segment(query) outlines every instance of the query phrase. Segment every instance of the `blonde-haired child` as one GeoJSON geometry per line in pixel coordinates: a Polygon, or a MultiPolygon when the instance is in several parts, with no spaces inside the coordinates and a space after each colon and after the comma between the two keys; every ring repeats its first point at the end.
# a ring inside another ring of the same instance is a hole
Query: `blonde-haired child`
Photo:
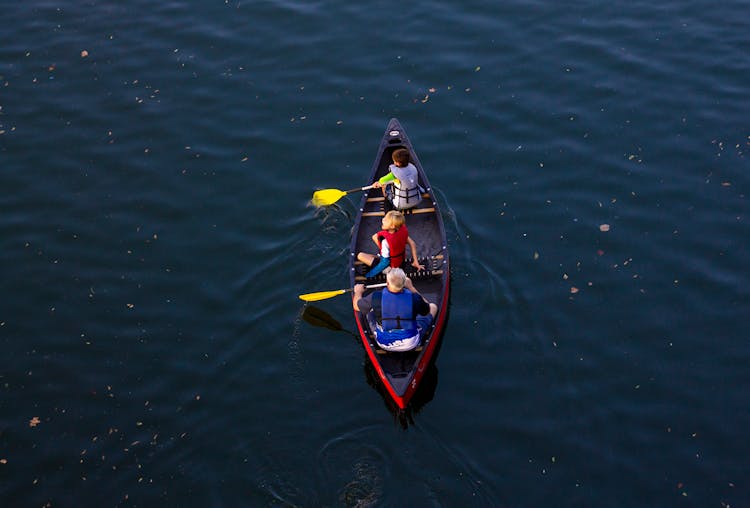
{"type": "Polygon", "coordinates": [[[412,266],[419,270],[424,270],[423,265],[419,264],[416,244],[409,235],[404,216],[400,211],[392,210],[385,214],[381,223],[382,229],[371,237],[373,241],[378,247],[379,254],[371,254],[363,252],[358,253],[357,259],[370,267],[365,277],[373,277],[383,271],[388,267],[397,268],[401,266],[405,259],[405,250],[408,243],[412,254],[412,266]]]}

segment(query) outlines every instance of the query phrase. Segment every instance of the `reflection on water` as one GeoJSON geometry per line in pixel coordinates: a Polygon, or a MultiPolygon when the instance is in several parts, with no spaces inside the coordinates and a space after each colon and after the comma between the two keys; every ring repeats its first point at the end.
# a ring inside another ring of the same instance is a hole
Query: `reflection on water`
{"type": "Polygon", "coordinates": [[[302,319],[313,326],[325,328],[335,331],[342,331],[358,339],[358,335],[351,331],[344,329],[342,325],[329,314],[321,309],[311,305],[306,305],[302,314],[302,319]]]}

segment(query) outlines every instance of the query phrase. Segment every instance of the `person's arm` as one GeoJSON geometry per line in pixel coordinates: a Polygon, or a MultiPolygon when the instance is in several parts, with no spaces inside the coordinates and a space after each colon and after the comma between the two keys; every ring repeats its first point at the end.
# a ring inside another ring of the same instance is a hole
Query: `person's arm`
{"type": "Polygon", "coordinates": [[[409,277],[407,276],[405,280],[404,287],[410,291],[411,292],[421,297],[425,302],[429,304],[429,303],[419,292],[414,286],[413,283],[409,277]]]}
{"type": "Polygon", "coordinates": [[[387,184],[387,183],[395,180],[396,178],[393,172],[392,171],[387,174],[379,179],[378,182],[381,184],[387,184]]]}
{"type": "Polygon", "coordinates": [[[360,311],[359,302],[362,298],[364,293],[365,288],[364,284],[356,284],[353,289],[353,307],[355,311],[360,311]]]}
{"type": "Polygon", "coordinates": [[[419,263],[416,244],[410,236],[407,238],[407,242],[410,246],[413,260],[412,261],[412,266],[419,270],[424,270],[424,266],[419,263]]]}
{"type": "Polygon", "coordinates": [[[389,173],[382,177],[377,181],[373,183],[373,187],[378,188],[380,188],[389,183],[395,180],[395,175],[391,172],[389,172],[389,173]]]}
{"type": "Polygon", "coordinates": [[[437,316],[438,308],[436,304],[430,302],[416,290],[410,278],[407,276],[404,287],[416,295],[416,299],[413,302],[414,308],[417,314],[423,315],[432,314],[433,319],[437,316]],[[421,300],[422,304],[421,304],[416,300],[421,300]]]}
{"type": "Polygon", "coordinates": [[[415,295],[416,295],[416,300],[414,300],[414,307],[416,314],[425,315],[431,312],[431,306],[434,304],[431,304],[417,291],[409,277],[407,277],[404,286],[407,289],[415,295]]]}

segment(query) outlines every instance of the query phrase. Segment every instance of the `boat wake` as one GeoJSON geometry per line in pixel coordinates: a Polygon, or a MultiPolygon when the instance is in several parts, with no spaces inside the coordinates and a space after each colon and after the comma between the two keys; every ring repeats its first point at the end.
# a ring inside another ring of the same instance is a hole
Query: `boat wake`
{"type": "Polygon", "coordinates": [[[337,502],[345,506],[367,507],[382,505],[384,486],[390,474],[391,468],[387,453],[372,442],[372,437],[383,434],[374,426],[368,426],[336,437],[326,442],[318,453],[317,462],[320,466],[319,471],[319,485],[336,486],[337,502]]]}

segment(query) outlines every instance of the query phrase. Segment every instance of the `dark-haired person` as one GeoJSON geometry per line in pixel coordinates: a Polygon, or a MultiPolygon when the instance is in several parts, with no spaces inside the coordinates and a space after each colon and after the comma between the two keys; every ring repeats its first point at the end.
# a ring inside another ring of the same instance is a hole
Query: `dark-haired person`
{"type": "Polygon", "coordinates": [[[378,188],[388,185],[384,190],[385,195],[397,210],[405,210],[416,206],[422,200],[422,191],[418,183],[418,174],[417,169],[410,161],[410,156],[407,149],[402,148],[394,151],[392,155],[393,164],[389,165],[389,173],[373,183],[374,187],[378,188]],[[393,181],[392,186],[387,184],[393,181]]]}

